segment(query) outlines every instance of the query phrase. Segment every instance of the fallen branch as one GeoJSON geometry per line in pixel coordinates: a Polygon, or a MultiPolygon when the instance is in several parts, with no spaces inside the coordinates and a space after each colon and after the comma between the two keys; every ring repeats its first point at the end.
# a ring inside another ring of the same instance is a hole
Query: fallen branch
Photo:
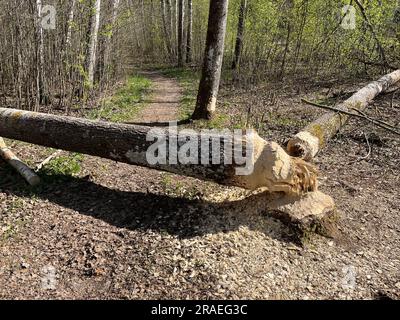
{"type": "Polygon", "coordinates": [[[39,171],[52,160],[62,153],[62,149],[61,151],[60,149],[56,151],[51,155],[44,160],[38,165],[36,166],[35,171],[37,172],[39,171]]]}
{"type": "Polygon", "coordinates": [[[7,147],[5,143],[3,138],[0,137],[0,157],[2,158],[14,168],[31,186],[35,186],[39,184],[40,182],[40,178],[23,162],[7,147]]]}
{"type": "Polygon", "coordinates": [[[310,105],[327,110],[333,111],[350,116],[366,120],[370,122],[379,127],[389,131],[395,134],[400,135],[400,131],[395,130],[397,129],[397,128],[381,120],[369,117],[363,112],[359,110],[353,108],[350,110],[353,110],[358,113],[353,113],[346,111],[333,107],[312,102],[305,99],[301,99],[301,101],[309,105],[310,105]]]}
{"type": "MultiPolygon", "coordinates": [[[[310,160],[314,158],[317,153],[326,145],[327,141],[333,137],[346,123],[349,117],[355,114],[365,119],[366,116],[358,113],[362,112],[375,97],[397,84],[400,80],[400,69],[393,72],[382,77],[382,78],[367,85],[358,91],[348,99],[346,100],[333,110],[327,108],[330,112],[326,113],[308,125],[300,132],[290,139],[287,146],[287,150],[290,155],[302,158],[306,160],[310,160]],[[355,113],[351,111],[357,110],[355,113]]],[[[386,129],[394,131],[397,135],[398,129],[380,120],[373,119],[375,125],[383,125],[386,129]]]]}

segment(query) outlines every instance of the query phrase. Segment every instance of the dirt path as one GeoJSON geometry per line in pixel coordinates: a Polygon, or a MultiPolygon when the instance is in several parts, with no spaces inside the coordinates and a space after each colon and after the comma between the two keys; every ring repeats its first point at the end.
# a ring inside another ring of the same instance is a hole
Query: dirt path
{"type": "Polygon", "coordinates": [[[136,117],[136,122],[150,123],[165,122],[176,120],[178,119],[178,109],[182,95],[182,89],[176,80],[168,78],[155,71],[142,71],[140,74],[151,80],[152,84],[151,91],[148,97],[144,102],[146,106],[136,117]]]}

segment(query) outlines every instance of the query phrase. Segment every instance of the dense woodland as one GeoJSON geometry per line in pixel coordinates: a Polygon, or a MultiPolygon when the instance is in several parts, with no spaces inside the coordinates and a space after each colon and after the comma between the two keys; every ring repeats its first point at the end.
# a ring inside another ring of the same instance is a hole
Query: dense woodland
{"type": "MultiPolygon", "coordinates": [[[[99,92],[130,72],[133,66],[144,64],[159,64],[195,68],[201,68],[206,40],[209,0],[113,0],[29,1],[7,0],[0,3],[0,20],[1,28],[0,93],[3,105],[33,110],[44,104],[66,108],[92,97],[94,92],[99,92]],[[52,5],[56,10],[54,19],[51,11],[41,12],[44,5],[52,5]],[[53,28],[46,28],[46,24],[56,23],[53,28]]],[[[241,87],[271,79],[283,79],[287,76],[309,78],[338,75],[343,77],[379,73],[398,67],[400,47],[400,2],[392,0],[326,1],[308,0],[231,0],[229,4],[224,55],[224,70],[234,70],[224,74],[227,81],[231,80],[241,87]],[[344,17],[342,7],[351,3],[356,9],[356,28],[347,30],[341,27],[344,17]]]]}

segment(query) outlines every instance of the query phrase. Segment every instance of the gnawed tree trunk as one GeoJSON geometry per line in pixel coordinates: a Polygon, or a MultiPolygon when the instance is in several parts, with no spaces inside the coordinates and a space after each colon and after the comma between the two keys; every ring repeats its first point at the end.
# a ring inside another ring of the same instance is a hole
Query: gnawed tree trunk
{"type": "Polygon", "coordinates": [[[200,83],[195,110],[192,116],[192,119],[211,119],[215,111],[220,82],[224,50],[224,45],[226,30],[228,7],[228,0],[211,0],[210,5],[206,46],[201,80],[200,83]]]}
{"type": "Polygon", "coordinates": [[[235,207],[244,206],[243,210],[249,210],[248,203],[257,211],[268,212],[299,230],[301,238],[303,233],[316,232],[326,236],[335,237],[337,230],[336,225],[337,215],[333,199],[317,190],[316,168],[301,159],[290,157],[276,142],[266,142],[255,133],[246,136],[238,135],[236,139],[229,133],[207,133],[207,138],[189,130],[168,135],[167,129],[92,121],[81,119],[43,114],[32,112],[0,108],[0,135],[6,137],[49,147],[84,153],[113,160],[207,180],[230,186],[236,186],[252,190],[255,196],[236,204],[235,207]],[[232,153],[232,149],[242,157],[244,149],[246,155],[250,155],[246,168],[252,168],[247,175],[238,175],[238,167],[243,168],[232,153]],[[185,149],[186,141],[197,142],[192,150],[185,149]],[[154,160],[165,155],[169,161],[161,164],[154,160]],[[201,159],[191,158],[194,152],[201,159]],[[177,147],[177,155],[170,151],[177,147]],[[149,153],[156,157],[148,157],[149,153]],[[213,149],[215,145],[220,148],[213,149]],[[165,150],[160,146],[165,145],[165,150]]]}
{"type": "Polygon", "coordinates": [[[232,68],[234,71],[237,67],[239,63],[242,50],[245,25],[245,19],[247,8],[247,0],[241,0],[241,2],[239,10],[239,14],[238,27],[235,46],[234,58],[232,62],[232,68]]]}
{"type": "Polygon", "coordinates": [[[40,182],[40,178],[23,162],[7,147],[3,139],[3,138],[0,137],[0,158],[4,159],[10,165],[31,185],[34,186],[38,185],[40,182]]]}
{"type": "MultiPolygon", "coordinates": [[[[289,154],[296,157],[300,157],[306,160],[312,160],[320,150],[327,142],[331,138],[332,138],[347,121],[350,116],[343,114],[339,114],[335,112],[328,112],[308,125],[300,132],[290,139],[287,146],[287,150],[289,154]]],[[[363,111],[376,96],[394,86],[400,79],[400,70],[395,71],[386,75],[380,79],[369,84],[357,92],[336,108],[350,113],[353,109],[363,111]]]]}
{"type": "Polygon", "coordinates": [[[100,22],[100,16],[101,0],[95,0],[93,11],[91,19],[91,27],[89,43],[88,58],[87,68],[88,84],[93,87],[97,52],[98,37],[98,33],[100,22]]]}
{"type": "Polygon", "coordinates": [[[82,119],[44,114],[20,110],[0,108],[0,136],[58,149],[88,154],[127,163],[217,182],[221,184],[240,187],[252,190],[259,188],[266,188],[271,192],[282,192],[286,194],[301,194],[317,189],[316,172],[314,167],[300,159],[290,157],[276,142],[267,142],[254,133],[248,136],[240,135],[235,138],[230,133],[217,133],[209,132],[205,135],[199,135],[192,131],[181,131],[179,135],[166,129],[92,121],[82,119]],[[194,142],[191,149],[187,149],[187,141],[194,142]],[[238,153],[247,157],[236,157],[238,153]],[[177,151],[173,153],[175,147],[177,151]]]}

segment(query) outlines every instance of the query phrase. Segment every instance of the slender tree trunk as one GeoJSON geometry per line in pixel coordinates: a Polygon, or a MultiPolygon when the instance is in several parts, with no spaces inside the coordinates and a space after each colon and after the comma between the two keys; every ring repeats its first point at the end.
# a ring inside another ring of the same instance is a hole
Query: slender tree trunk
{"type": "Polygon", "coordinates": [[[188,0],[188,16],[187,37],[186,56],[186,61],[187,63],[191,63],[192,61],[192,47],[193,27],[193,13],[192,0],[188,0]]]}
{"type": "Polygon", "coordinates": [[[292,22],[288,21],[287,28],[287,34],[285,43],[285,47],[282,60],[281,67],[279,73],[279,79],[283,79],[285,74],[285,69],[287,56],[289,49],[290,40],[291,30],[291,23],[292,22]]]}
{"type": "Polygon", "coordinates": [[[211,119],[215,111],[221,75],[222,68],[227,20],[228,6],[228,0],[211,0],[209,13],[208,28],[205,53],[201,80],[200,82],[195,111],[192,116],[193,119],[211,119]]]}
{"type": "Polygon", "coordinates": [[[14,168],[30,185],[35,186],[39,184],[40,182],[40,178],[23,162],[8,148],[4,141],[2,137],[0,137],[0,158],[1,158],[14,168]]]}
{"type": "Polygon", "coordinates": [[[359,0],[354,0],[360,10],[364,20],[369,28],[371,33],[373,36],[376,43],[381,60],[383,64],[386,68],[390,66],[389,65],[384,48],[382,46],[380,40],[379,40],[374,28],[367,16],[366,11],[364,7],[360,2],[359,0]]]}
{"type": "Polygon", "coordinates": [[[93,87],[94,82],[94,78],[96,62],[97,51],[98,39],[98,33],[100,22],[100,16],[101,0],[95,0],[94,7],[94,11],[91,18],[92,19],[91,26],[89,45],[88,58],[88,64],[87,68],[88,74],[88,84],[93,87]]]}
{"type": "Polygon", "coordinates": [[[173,54],[172,49],[171,38],[170,29],[168,23],[168,13],[167,11],[168,7],[168,3],[166,3],[166,0],[160,0],[161,10],[162,20],[163,30],[167,52],[170,60],[171,58],[172,60],[173,54]]]}
{"type": "Polygon", "coordinates": [[[121,0],[114,0],[113,3],[113,10],[111,24],[111,33],[109,37],[106,40],[104,55],[104,63],[105,75],[108,76],[110,72],[110,58],[112,47],[112,42],[114,34],[114,30],[118,14],[118,9],[120,1],[121,0]]]}
{"type": "Polygon", "coordinates": [[[237,67],[239,63],[242,50],[243,43],[243,39],[245,27],[245,19],[247,8],[247,0],[241,0],[241,2],[239,12],[238,28],[235,47],[234,58],[232,62],[232,68],[234,71],[237,67]]]}
{"type": "Polygon", "coordinates": [[[178,9],[178,61],[178,66],[183,68],[184,64],[184,53],[185,49],[184,40],[184,31],[185,11],[185,0],[179,0],[178,9]]]}
{"type": "Polygon", "coordinates": [[[41,22],[42,16],[42,0],[36,0],[37,12],[38,19],[37,26],[38,48],[37,48],[38,64],[37,68],[38,72],[37,77],[37,85],[39,97],[39,104],[43,103],[48,104],[48,99],[46,91],[45,83],[44,64],[44,42],[43,33],[42,20],[41,22]]]}
{"type": "Polygon", "coordinates": [[[165,0],[166,2],[166,13],[168,21],[168,29],[169,39],[171,46],[171,60],[175,60],[176,58],[176,53],[174,43],[174,29],[173,24],[174,26],[174,21],[172,5],[172,0],[165,0]]]}
{"type": "Polygon", "coordinates": [[[72,34],[72,25],[74,20],[75,10],[76,0],[72,0],[71,7],[67,24],[67,28],[66,45],[67,51],[69,47],[70,47],[72,34]]]}

